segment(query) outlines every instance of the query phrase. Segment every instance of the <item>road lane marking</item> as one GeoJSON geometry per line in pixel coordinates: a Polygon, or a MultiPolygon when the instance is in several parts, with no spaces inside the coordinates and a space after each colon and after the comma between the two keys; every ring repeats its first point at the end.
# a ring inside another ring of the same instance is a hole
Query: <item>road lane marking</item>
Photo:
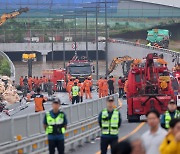
{"type": "MultiPolygon", "coordinates": [[[[117,141],[120,142],[121,142],[133,135],[137,132],[144,126],[146,122],[143,122],[141,123],[132,131],[128,134],[122,137],[117,141]]],[[[99,152],[96,152],[96,154],[101,154],[101,151],[97,151],[99,152]]],[[[110,149],[110,146],[108,146],[108,149],[110,149]]]]}

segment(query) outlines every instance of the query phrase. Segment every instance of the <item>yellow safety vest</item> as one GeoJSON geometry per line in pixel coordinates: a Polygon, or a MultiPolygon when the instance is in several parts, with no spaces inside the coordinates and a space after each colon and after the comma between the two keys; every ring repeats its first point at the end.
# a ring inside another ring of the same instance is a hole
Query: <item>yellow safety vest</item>
{"type": "Polygon", "coordinates": [[[78,96],[79,94],[79,87],[77,86],[73,86],[72,89],[72,96],[78,96]]]}
{"type": "Polygon", "coordinates": [[[105,109],[102,111],[101,122],[102,126],[101,131],[103,135],[118,135],[118,131],[119,127],[118,129],[119,119],[119,114],[118,110],[114,109],[113,114],[112,112],[112,116],[110,120],[108,118],[108,113],[107,109],[105,109]]]}
{"type": "MultiPolygon", "coordinates": [[[[165,114],[165,128],[168,129],[170,128],[169,123],[171,120],[172,119],[170,114],[169,111],[166,111],[165,114]]],[[[177,109],[175,112],[174,118],[179,118],[180,117],[180,113],[177,109]]]]}
{"type": "Polygon", "coordinates": [[[46,129],[46,134],[64,134],[65,132],[65,127],[61,127],[57,125],[60,125],[64,123],[64,115],[63,113],[59,113],[59,115],[55,118],[52,117],[49,111],[48,113],[47,111],[46,115],[47,125],[48,125],[46,129]]]}

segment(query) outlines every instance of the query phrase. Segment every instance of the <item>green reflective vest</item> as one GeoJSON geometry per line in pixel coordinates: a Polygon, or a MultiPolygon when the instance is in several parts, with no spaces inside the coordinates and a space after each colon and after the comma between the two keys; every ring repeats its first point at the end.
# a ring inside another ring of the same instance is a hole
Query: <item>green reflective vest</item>
{"type": "Polygon", "coordinates": [[[79,94],[79,87],[77,86],[73,86],[72,89],[72,96],[78,96],[79,94]]]}
{"type": "Polygon", "coordinates": [[[101,133],[104,135],[118,135],[118,131],[119,127],[118,129],[119,118],[119,114],[118,110],[114,109],[114,111],[113,111],[111,119],[108,119],[108,113],[107,109],[105,109],[102,111],[101,124],[102,124],[101,133]]]}
{"type": "MultiPolygon", "coordinates": [[[[171,116],[168,110],[167,112],[166,110],[165,115],[165,128],[168,129],[170,128],[169,123],[171,120],[171,116]]],[[[175,112],[174,118],[179,118],[180,117],[180,113],[177,109],[175,112]]]]}
{"type": "Polygon", "coordinates": [[[52,118],[51,114],[49,113],[51,112],[47,112],[46,115],[47,124],[48,126],[46,128],[46,134],[64,134],[65,132],[65,128],[60,126],[60,125],[64,123],[64,115],[63,113],[59,113],[59,114],[56,118],[52,118]]]}

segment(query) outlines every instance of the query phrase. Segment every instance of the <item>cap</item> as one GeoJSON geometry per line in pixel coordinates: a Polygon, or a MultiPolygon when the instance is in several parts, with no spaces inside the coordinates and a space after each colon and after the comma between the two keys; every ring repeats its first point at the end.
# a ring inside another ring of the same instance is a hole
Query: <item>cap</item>
{"type": "Polygon", "coordinates": [[[175,101],[172,99],[171,99],[168,104],[175,104],[175,101]]]}
{"type": "Polygon", "coordinates": [[[60,99],[56,98],[54,98],[53,101],[53,103],[57,104],[61,104],[61,103],[60,99]]]}
{"type": "Polygon", "coordinates": [[[109,96],[107,100],[110,101],[114,101],[114,97],[110,96],[110,98],[109,96]]]}

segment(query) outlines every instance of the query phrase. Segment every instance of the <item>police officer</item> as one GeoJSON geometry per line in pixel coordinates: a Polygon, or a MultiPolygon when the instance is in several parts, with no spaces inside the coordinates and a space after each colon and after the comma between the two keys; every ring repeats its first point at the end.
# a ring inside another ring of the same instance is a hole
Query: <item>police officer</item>
{"type": "Polygon", "coordinates": [[[32,97],[33,99],[34,97],[35,107],[35,112],[45,111],[43,110],[45,110],[43,103],[46,101],[44,97],[41,93],[41,89],[39,88],[37,88],[37,93],[33,94],[32,97]]]}
{"type": "Polygon", "coordinates": [[[101,150],[101,154],[106,154],[107,152],[107,148],[109,144],[111,147],[111,154],[112,152],[112,148],[113,144],[117,143],[118,141],[118,131],[121,124],[121,117],[120,112],[116,109],[114,109],[115,105],[114,100],[114,98],[110,96],[107,100],[107,108],[104,109],[99,115],[98,119],[99,125],[101,129],[101,142],[100,146],[101,150]]]}
{"type": "Polygon", "coordinates": [[[73,85],[71,90],[72,94],[72,104],[76,103],[74,102],[79,103],[79,97],[80,89],[77,85],[77,82],[74,82],[74,87],[73,85]]]}
{"type": "Polygon", "coordinates": [[[168,104],[168,110],[162,115],[161,120],[161,126],[166,129],[169,129],[170,128],[169,123],[172,119],[176,118],[180,118],[180,111],[177,110],[177,106],[175,101],[174,100],[170,100],[170,102],[168,104]]]}
{"type": "Polygon", "coordinates": [[[43,122],[46,133],[48,136],[49,152],[50,154],[54,154],[55,152],[55,148],[57,148],[58,152],[58,154],[64,154],[64,134],[66,129],[67,123],[67,119],[65,113],[59,110],[61,103],[59,99],[55,98],[53,101],[52,106],[52,110],[46,113],[45,117],[43,122]]]}

